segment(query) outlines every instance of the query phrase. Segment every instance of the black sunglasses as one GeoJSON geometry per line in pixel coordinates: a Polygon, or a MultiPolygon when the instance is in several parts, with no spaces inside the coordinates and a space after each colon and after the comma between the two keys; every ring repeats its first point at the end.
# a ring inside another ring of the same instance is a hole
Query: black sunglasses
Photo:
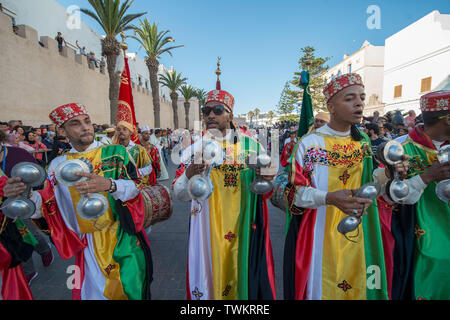
{"type": "Polygon", "coordinates": [[[213,111],[215,115],[219,116],[225,111],[225,107],[222,105],[215,105],[217,106],[209,107],[203,107],[201,110],[204,116],[208,116],[209,115],[211,111],[213,111]]]}

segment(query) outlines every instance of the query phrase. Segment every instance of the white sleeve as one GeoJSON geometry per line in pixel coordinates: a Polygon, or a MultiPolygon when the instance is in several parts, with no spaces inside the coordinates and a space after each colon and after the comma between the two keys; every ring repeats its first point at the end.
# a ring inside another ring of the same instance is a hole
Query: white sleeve
{"type": "Polygon", "coordinates": [[[33,219],[38,219],[42,217],[41,209],[42,203],[42,198],[39,192],[35,191],[33,191],[32,196],[30,199],[35,205],[36,206],[36,210],[34,214],[29,218],[33,219]]]}
{"type": "Polygon", "coordinates": [[[192,200],[187,190],[188,190],[188,186],[189,180],[186,176],[184,172],[175,182],[173,186],[174,196],[178,200],[187,202],[192,200]]]}
{"type": "Polygon", "coordinates": [[[152,166],[151,164],[143,168],[138,169],[139,174],[143,177],[147,176],[148,175],[152,172],[152,166]]]}
{"type": "Polygon", "coordinates": [[[404,199],[402,203],[404,204],[411,205],[417,203],[421,197],[423,193],[423,192],[427,186],[423,181],[419,174],[415,176],[404,181],[408,184],[409,189],[409,193],[406,199],[404,199]]]}
{"type": "Polygon", "coordinates": [[[123,202],[125,202],[134,198],[139,194],[139,190],[136,186],[134,182],[131,180],[125,180],[122,179],[113,181],[116,183],[117,190],[113,193],[111,193],[111,194],[115,200],[120,200],[123,202]]]}
{"type": "Polygon", "coordinates": [[[302,208],[307,208],[314,209],[326,205],[326,198],[327,192],[311,187],[301,187],[296,191],[295,202],[295,206],[302,208]]]}

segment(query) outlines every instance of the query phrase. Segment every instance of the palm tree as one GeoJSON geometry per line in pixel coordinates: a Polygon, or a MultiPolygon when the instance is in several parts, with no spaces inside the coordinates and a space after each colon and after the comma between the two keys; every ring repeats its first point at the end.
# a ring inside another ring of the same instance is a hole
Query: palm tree
{"type": "Polygon", "coordinates": [[[201,108],[204,107],[206,99],[206,96],[207,92],[203,89],[197,89],[196,94],[196,96],[199,102],[199,121],[201,121],[201,108]]]}
{"type": "Polygon", "coordinates": [[[147,66],[149,70],[153,102],[155,127],[160,127],[160,108],[159,87],[158,78],[159,60],[162,54],[167,53],[172,56],[171,50],[176,48],[183,47],[183,45],[173,46],[168,46],[166,45],[174,41],[173,37],[169,36],[165,36],[171,31],[167,30],[158,31],[158,25],[154,23],[150,24],[149,20],[145,17],[144,21],[140,20],[140,28],[135,27],[135,36],[131,37],[139,42],[146,52],[147,56],[145,60],[147,66]]]}
{"type": "Polygon", "coordinates": [[[135,0],[127,0],[120,5],[121,0],[88,0],[94,11],[87,9],[80,9],[80,11],[91,17],[98,22],[106,34],[104,39],[101,40],[102,48],[102,56],[106,56],[110,84],[109,85],[110,113],[110,122],[115,124],[117,111],[120,80],[120,74],[115,72],[117,58],[120,54],[120,45],[116,38],[116,36],[125,31],[133,29],[130,23],[134,20],[147,13],[129,14],[125,14],[135,0]]]}
{"type": "Polygon", "coordinates": [[[182,85],[179,90],[180,92],[183,96],[185,100],[184,104],[185,110],[185,126],[189,131],[189,116],[190,104],[189,100],[194,97],[196,97],[197,90],[192,86],[190,85],[182,85]]]}
{"type": "Polygon", "coordinates": [[[254,115],[256,118],[257,120],[260,113],[260,109],[259,108],[255,108],[254,112],[253,110],[254,115]]]}
{"type": "Polygon", "coordinates": [[[275,114],[271,109],[268,113],[268,117],[271,124],[272,124],[272,121],[275,115],[275,114]]]}
{"type": "Polygon", "coordinates": [[[170,90],[170,97],[172,101],[173,114],[174,124],[174,129],[178,129],[178,108],[177,104],[178,100],[178,94],[177,92],[182,85],[186,83],[187,78],[181,78],[182,72],[178,73],[174,70],[169,72],[167,70],[164,75],[160,75],[160,79],[159,82],[170,90]]]}
{"type": "Polygon", "coordinates": [[[247,114],[247,115],[250,119],[250,127],[252,124],[252,120],[255,115],[253,111],[249,111],[247,114]]]}

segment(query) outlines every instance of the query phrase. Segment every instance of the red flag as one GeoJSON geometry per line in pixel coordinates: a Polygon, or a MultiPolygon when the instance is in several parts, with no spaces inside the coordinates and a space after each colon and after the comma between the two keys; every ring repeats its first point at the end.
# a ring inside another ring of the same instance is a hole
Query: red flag
{"type": "Polygon", "coordinates": [[[133,98],[132,91],[130,75],[127,56],[124,57],[125,62],[125,66],[123,72],[122,72],[117,111],[116,125],[121,121],[125,121],[133,126],[133,133],[131,139],[134,143],[139,143],[139,139],[136,120],[133,98]]]}

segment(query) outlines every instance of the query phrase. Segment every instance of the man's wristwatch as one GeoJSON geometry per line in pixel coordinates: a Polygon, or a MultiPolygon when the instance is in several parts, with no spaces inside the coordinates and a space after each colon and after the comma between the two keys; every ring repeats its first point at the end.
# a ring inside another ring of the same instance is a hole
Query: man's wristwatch
{"type": "Polygon", "coordinates": [[[110,180],[111,184],[111,186],[109,190],[106,191],[109,193],[115,193],[113,192],[117,191],[117,186],[115,182],[112,178],[107,178],[110,180]]]}

